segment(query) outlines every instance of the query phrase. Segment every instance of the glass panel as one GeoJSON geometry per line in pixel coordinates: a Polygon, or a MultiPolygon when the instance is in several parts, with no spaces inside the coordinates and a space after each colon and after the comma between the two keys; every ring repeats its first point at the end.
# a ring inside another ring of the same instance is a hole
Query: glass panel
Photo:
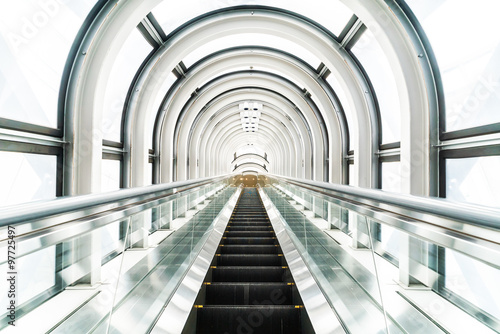
{"type": "MultiPolygon", "coordinates": [[[[253,70],[259,70],[278,75],[290,81],[300,87],[303,85],[300,81],[298,81],[293,77],[284,72],[280,68],[272,67],[260,67],[253,66],[253,70]]],[[[199,88],[214,79],[229,73],[249,70],[249,67],[245,66],[246,67],[234,66],[236,67],[231,67],[226,70],[221,71],[199,83],[199,88]]]]}
{"type": "Polygon", "coordinates": [[[356,184],[355,179],[356,181],[355,169],[354,164],[349,164],[349,185],[354,185],[356,184]]]}
{"type": "Polygon", "coordinates": [[[56,190],[57,158],[56,156],[0,151],[0,185],[0,206],[6,206],[38,200],[51,199],[56,197],[56,190]]]}
{"type": "Polygon", "coordinates": [[[393,192],[401,192],[401,166],[400,162],[385,162],[381,164],[382,172],[382,185],[381,189],[386,191],[393,192]]]}
{"type": "Polygon", "coordinates": [[[107,225],[101,228],[101,240],[102,258],[108,255],[114,251],[119,249],[120,245],[119,237],[120,222],[118,221],[107,225]]]}
{"type": "Polygon", "coordinates": [[[452,291],[473,304],[484,310],[498,319],[500,319],[500,299],[496,296],[500,296],[500,286],[498,283],[500,280],[500,271],[496,269],[455,251],[446,249],[445,287],[452,291]]]}
{"type": "MultiPolygon", "coordinates": [[[[373,254],[368,253],[362,264],[344,249],[345,245],[341,245],[309,221],[302,213],[298,211],[284,198],[272,188],[267,187],[263,190],[269,197],[285,220],[284,225],[286,230],[294,245],[324,293],[331,306],[336,310],[349,332],[366,332],[367,327],[380,329],[388,327],[390,333],[400,332],[391,318],[384,319],[384,313],[381,309],[381,296],[378,289],[379,285],[375,272],[375,266],[373,254]]],[[[357,223],[358,229],[362,228],[366,245],[370,245],[367,221],[364,217],[356,215],[353,211],[354,219],[357,223]]]]}
{"type": "Polygon", "coordinates": [[[153,172],[153,163],[149,163],[148,166],[148,168],[146,168],[146,176],[147,174],[146,180],[146,184],[144,185],[149,185],[153,184],[152,180],[153,172]]]}
{"type": "MultiPolygon", "coordinates": [[[[194,261],[199,255],[208,238],[214,229],[215,223],[214,219],[219,213],[229,199],[235,193],[236,188],[228,188],[216,198],[199,214],[194,216],[157,246],[150,250],[147,255],[142,258],[133,269],[134,275],[126,274],[125,279],[117,279],[126,272],[120,272],[120,267],[116,267],[115,279],[113,283],[116,292],[116,302],[111,317],[99,322],[102,313],[97,307],[103,298],[99,296],[89,302],[97,311],[93,312],[89,318],[90,326],[86,323],[91,329],[84,328],[85,332],[93,330],[91,326],[95,326],[96,332],[103,333],[110,327],[118,333],[145,333],[149,331],[164,309],[164,305],[169,301],[194,261]],[[140,296],[140,307],[148,311],[137,317],[138,300],[136,296],[140,296]],[[150,272],[145,272],[143,268],[149,268],[150,272]],[[123,319],[132,319],[127,322],[123,319]],[[163,282],[158,284],[159,279],[163,282]]],[[[114,301],[113,297],[108,300],[114,301]]]]}
{"type": "Polygon", "coordinates": [[[173,84],[177,79],[175,75],[171,72],[164,72],[156,79],[159,81],[163,81],[162,85],[159,92],[155,98],[155,101],[153,105],[153,109],[150,112],[150,120],[149,122],[150,126],[149,130],[151,143],[149,148],[153,148],[153,134],[154,126],[157,114],[158,110],[159,112],[160,105],[168,91],[173,84]]]}
{"type": "Polygon", "coordinates": [[[180,2],[164,1],[160,4],[152,11],[154,15],[161,24],[166,34],[168,34],[183,23],[204,13],[210,11],[231,6],[246,5],[263,5],[285,9],[305,16],[319,23],[338,36],[345,26],[353,14],[344,4],[337,0],[322,1],[320,0],[313,1],[291,0],[269,0],[265,1],[245,0],[223,0],[215,1],[193,0],[187,0],[180,2]]]}
{"type": "Polygon", "coordinates": [[[279,49],[295,55],[311,65],[312,67],[317,68],[321,62],[317,56],[303,47],[295,43],[284,38],[264,34],[254,33],[246,33],[242,34],[231,35],[219,38],[212,41],[199,47],[189,54],[183,59],[184,63],[188,68],[197,61],[206,56],[221,49],[244,45],[257,45],[279,49]]]}
{"type": "MultiPolygon", "coordinates": [[[[400,162],[385,162],[381,164],[382,172],[382,179],[381,190],[400,193],[401,191],[401,166],[400,162]]],[[[383,249],[394,257],[398,258],[399,250],[399,246],[400,232],[392,227],[380,223],[380,241],[383,249]]]]}
{"type": "Polygon", "coordinates": [[[337,95],[342,106],[345,114],[349,131],[349,149],[353,149],[353,138],[352,133],[354,133],[352,109],[351,108],[346,94],[344,90],[338,81],[333,74],[330,74],[326,80],[330,85],[333,89],[337,95]]]}
{"type": "Polygon", "coordinates": [[[72,1],[53,1],[25,0],[23,1],[3,2],[0,6],[0,117],[56,128],[57,124],[57,109],[59,88],[64,66],[72,43],[84,19],[96,1],[92,0],[72,1]]]}
{"type": "Polygon", "coordinates": [[[104,105],[102,123],[103,138],[114,141],[120,142],[121,126],[122,114],[127,93],[134,77],[141,64],[153,48],[143,37],[137,29],[134,29],[126,40],[114,62],[107,85],[105,93],[104,105]]]}
{"type": "Polygon", "coordinates": [[[446,159],[446,197],[453,200],[478,204],[487,206],[500,207],[500,175],[498,172],[500,169],[500,156],[490,156],[486,157],[482,157],[458,159],[446,159]]]}
{"type": "Polygon", "coordinates": [[[244,146],[243,146],[237,150],[236,155],[237,156],[239,157],[240,155],[247,154],[256,154],[261,156],[265,156],[265,154],[264,150],[263,150],[257,146],[252,145],[254,144],[249,144],[244,146]]]}
{"type": "Polygon", "coordinates": [[[420,21],[430,41],[436,56],[442,77],[446,103],[446,131],[450,131],[483,125],[500,121],[500,91],[499,87],[500,77],[500,34],[492,32],[500,32],[500,21],[497,16],[500,11],[500,2],[496,0],[480,0],[476,1],[460,0],[406,0],[420,21]]]}
{"type": "Polygon", "coordinates": [[[399,258],[399,241],[401,232],[389,226],[381,224],[380,226],[381,232],[380,236],[381,240],[380,241],[383,249],[387,252],[394,256],[394,257],[399,258]]]}
{"type": "Polygon", "coordinates": [[[366,30],[352,49],[352,51],[359,61],[365,70],[374,88],[379,105],[382,127],[382,143],[390,143],[400,141],[401,136],[400,131],[400,102],[395,79],[392,72],[392,68],[382,48],[376,40],[374,35],[370,30],[366,30]]]}
{"type": "Polygon", "coordinates": [[[101,191],[103,192],[112,191],[120,189],[121,164],[120,160],[106,160],[102,159],[101,182],[101,191]]]}
{"type": "MultiPolygon", "coordinates": [[[[18,280],[17,290],[23,292],[17,294],[18,298],[16,302],[20,305],[26,302],[55,285],[55,246],[50,247],[39,251],[19,258],[17,265],[18,280]],[[36,280],[32,278],[36,276],[36,280]]],[[[8,297],[6,293],[4,297],[8,297]]],[[[4,305],[8,305],[4,301],[4,305]]]]}

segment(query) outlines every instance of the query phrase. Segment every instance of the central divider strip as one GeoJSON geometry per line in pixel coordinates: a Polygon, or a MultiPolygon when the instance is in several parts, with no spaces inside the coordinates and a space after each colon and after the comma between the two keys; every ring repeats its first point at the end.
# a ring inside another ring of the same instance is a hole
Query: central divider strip
{"type": "Polygon", "coordinates": [[[213,229],[197,257],[181,282],[174,295],[164,309],[150,333],[157,334],[177,334],[181,332],[188,318],[194,303],[209,267],[212,260],[219,245],[225,230],[240,196],[242,190],[242,186],[240,186],[215,219],[213,229]]]}

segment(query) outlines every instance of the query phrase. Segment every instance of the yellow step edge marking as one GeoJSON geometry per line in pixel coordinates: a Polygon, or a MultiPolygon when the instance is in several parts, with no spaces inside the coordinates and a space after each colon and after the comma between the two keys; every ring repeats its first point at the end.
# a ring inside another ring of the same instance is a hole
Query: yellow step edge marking
{"type": "Polygon", "coordinates": [[[287,269],[289,267],[286,266],[282,266],[282,269],[287,269]]]}
{"type": "Polygon", "coordinates": [[[287,285],[295,285],[292,281],[291,283],[287,283],[287,285]]]}
{"type": "Polygon", "coordinates": [[[304,306],[302,305],[295,305],[296,310],[297,309],[304,308],[304,306]]]}
{"type": "Polygon", "coordinates": [[[218,267],[215,266],[210,266],[210,268],[214,269],[218,267]]]}
{"type": "Polygon", "coordinates": [[[283,256],[283,254],[278,254],[278,256],[283,256]]]}
{"type": "Polygon", "coordinates": [[[221,254],[216,254],[216,256],[221,256],[221,254]]]}
{"type": "Polygon", "coordinates": [[[204,285],[211,285],[211,282],[204,282],[204,285]]]}
{"type": "Polygon", "coordinates": [[[203,305],[194,305],[194,308],[203,308],[203,305]]]}

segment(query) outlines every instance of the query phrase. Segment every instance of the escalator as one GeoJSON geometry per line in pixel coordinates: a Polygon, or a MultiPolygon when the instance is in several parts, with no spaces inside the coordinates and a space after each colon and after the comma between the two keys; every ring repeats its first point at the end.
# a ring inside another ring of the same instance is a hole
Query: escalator
{"type": "Polygon", "coordinates": [[[191,326],[187,325],[182,333],[212,334],[225,333],[284,333],[295,334],[313,332],[289,270],[264,207],[255,188],[244,188],[230,220],[194,307],[191,318],[191,326]]]}

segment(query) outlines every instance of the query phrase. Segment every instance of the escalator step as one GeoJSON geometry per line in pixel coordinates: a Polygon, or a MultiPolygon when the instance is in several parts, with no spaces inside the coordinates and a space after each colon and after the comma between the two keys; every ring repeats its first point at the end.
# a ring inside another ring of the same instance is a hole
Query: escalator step
{"type": "Polygon", "coordinates": [[[282,258],[276,254],[221,254],[217,260],[217,266],[282,266],[282,258]]]}
{"type": "Polygon", "coordinates": [[[239,266],[223,266],[214,268],[212,272],[212,278],[213,282],[283,282],[284,276],[287,269],[280,266],[257,266],[253,267],[239,266]]]}
{"type": "Polygon", "coordinates": [[[292,286],[288,285],[285,283],[213,283],[206,286],[206,299],[205,303],[208,305],[269,305],[292,305],[292,286]]]}
{"type": "Polygon", "coordinates": [[[225,229],[232,232],[233,231],[272,231],[271,227],[272,226],[268,224],[264,226],[257,226],[247,225],[249,226],[243,225],[239,225],[233,226],[235,225],[230,225],[225,229]]]}
{"type": "Polygon", "coordinates": [[[268,221],[267,221],[245,220],[232,219],[229,224],[231,226],[246,226],[248,225],[258,227],[265,227],[270,225],[268,221]]]}
{"type": "Polygon", "coordinates": [[[267,237],[274,236],[274,232],[270,230],[268,231],[229,231],[225,233],[225,236],[229,238],[232,237],[267,237]]]}
{"type": "Polygon", "coordinates": [[[275,237],[226,237],[227,238],[222,240],[225,245],[233,244],[242,245],[248,244],[249,245],[273,245],[277,242],[275,237]]]}
{"type": "Polygon", "coordinates": [[[222,254],[278,254],[280,248],[273,245],[224,245],[219,252],[222,254]]]}
{"type": "Polygon", "coordinates": [[[198,320],[197,333],[202,334],[249,333],[297,334],[301,333],[301,329],[300,310],[294,306],[268,306],[240,306],[236,307],[218,306],[205,306],[197,310],[197,316],[198,320]]]}

